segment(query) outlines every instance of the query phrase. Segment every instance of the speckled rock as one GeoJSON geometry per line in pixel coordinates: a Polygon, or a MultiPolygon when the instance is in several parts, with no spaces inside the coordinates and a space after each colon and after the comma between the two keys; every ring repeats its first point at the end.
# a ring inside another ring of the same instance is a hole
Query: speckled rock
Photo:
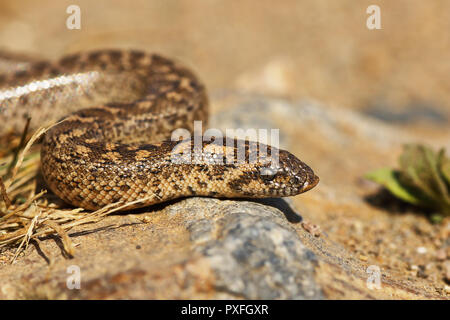
{"type": "Polygon", "coordinates": [[[216,286],[231,294],[249,299],[316,299],[322,297],[320,290],[314,280],[314,265],[316,261],[315,255],[303,245],[295,231],[280,215],[280,211],[269,206],[248,202],[219,202],[209,199],[191,199],[180,205],[169,210],[185,211],[186,206],[191,207],[191,212],[200,212],[204,206],[208,209],[206,218],[187,221],[191,239],[195,246],[195,251],[200,253],[206,257],[216,276],[216,286]]]}
{"type": "MultiPolygon", "coordinates": [[[[101,236],[103,244],[110,250],[79,250],[73,260],[62,260],[56,257],[57,263],[51,262],[52,277],[48,280],[42,272],[43,264],[38,252],[34,252],[25,259],[19,260],[15,266],[4,267],[1,272],[5,272],[9,267],[19,270],[28,264],[28,270],[17,283],[3,284],[1,292],[8,298],[122,298],[197,298],[201,297],[216,298],[273,299],[323,299],[322,291],[313,278],[317,263],[315,255],[303,245],[294,228],[289,225],[282,212],[273,207],[245,201],[224,201],[206,198],[189,198],[165,207],[160,213],[147,218],[153,220],[164,219],[168,224],[154,221],[155,225],[139,230],[128,227],[127,237],[120,233],[113,235],[107,231],[101,236]],[[78,266],[82,274],[81,289],[69,290],[64,279],[64,270],[70,265],[78,266]],[[136,255],[127,254],[123,244],[136,236],[140,238],[137,252],[143,253],[136,255]],[[174,238],[181,240],[177,251],[170,250],[172,240],[165,238],[172,230],[177,230],[174,238]],[[141,236],[142,232],[154,238],[154,243],[159,243],[159,247],[149,247],[141,236]],[[158,233],[151,232],[153,228],[159,229],[158,233]],[[165,269],[160,269],[161,264],[166,264],[165,269]]],[[[122,220],[121,215],[106,219],[122,220]]]]}

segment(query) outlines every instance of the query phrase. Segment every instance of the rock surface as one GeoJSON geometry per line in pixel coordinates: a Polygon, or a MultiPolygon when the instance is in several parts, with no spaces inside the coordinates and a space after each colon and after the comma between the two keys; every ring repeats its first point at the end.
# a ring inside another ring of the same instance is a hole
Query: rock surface
{"type": "Polygon", "coordinates": [[[243,201],[224,201],[206,198],[190,198],[170,205],[159,212],[147,216],[149,223],[122,221],[132,217],[114,217],[116,227],[109,226],[107,221],[95,232],[97,240],[83,235],[75,259],[66,260],[61,259],[55,245],[43,244],[47,249],[40,252],[36,251],[14,265],[3,268],[2,272],[18,273],[21,268],[27,269],[18,279],[2,286],[1,291],[4,298],[167,298],[198,298],[293,299],[323,299],[322,291],[314,279],[314,271],[317,264],[315,255],[303,245],[297,233],[278,209],[260,204],[243,201]],[[78,266],[82,279],[80,290],[68,290],[66,285],[68,274],[63,271],[71,266],[78,266]],[[44,271],[46,258],[50,260],[51,277],[44,271]],[[44,251],[53,253],[56,257],[45,256],[44,251]]]}

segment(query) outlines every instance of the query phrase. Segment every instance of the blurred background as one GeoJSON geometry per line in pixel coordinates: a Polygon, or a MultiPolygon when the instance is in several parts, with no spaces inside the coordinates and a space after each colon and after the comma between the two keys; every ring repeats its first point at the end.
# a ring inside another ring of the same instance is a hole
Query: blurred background
{"type": "Polygon", "coordinates": [[[63,54],[87,49],[111,47],[144,49],[175,57],[192,67],[204,81],[212,94],[218,89],[235,89],[274,95],[294,99],[305,98],[317,100],[331,107],[357,109],[373,117],[400,125],[415,122],[415,130],[426,126],[426,133],[448,121],[450,105],[450,2],[445,0],[437,1],[406,0],[388,1],[373,0],[369,1],[285,0],[281,2],[266,0],[142,0],[122,1],[116,0],[26,1],[2,0],[0,4],[0,48],[14,51],[20,51],[46,58],[56,58],[63,54]],[[67,30],[66,25],[66,8],[74,3],[81,8],[81,30],[67,30]],[[368,30],[366,26],[367,8],[371,3],[381,7],[381,30],[368,30]]]}

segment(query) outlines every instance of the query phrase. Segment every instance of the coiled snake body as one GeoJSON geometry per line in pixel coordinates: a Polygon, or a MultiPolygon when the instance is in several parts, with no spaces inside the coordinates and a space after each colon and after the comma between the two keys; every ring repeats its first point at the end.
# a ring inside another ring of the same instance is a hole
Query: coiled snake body
{"type": "MultiPolygon", "coordinates": [[[[118,201],[128,202],[143,198],[147,199],[131,207],[142,207],[180,197],[195,195],[219,197],[245,197],[254,198],[292,196],[308,190],[315,186],[319,179],[308,166],[288,152],[269,147],[266,156],[259,157],[257,161],[218,161],[218,159],[236,159],[237,147],[241,141],[245,146],[245,159],[249,160],[261,145],[254,149],[248,141],[231,140],[226,138],[200,142],[200,147],[191,140],[169,141],[172,131],[177,128],[185,128],[192,133],[194,119],[206,123],[208,116],[208,101],[204,86],[188,69],[166,58],[137,51],[104,50],[66,56],[54,63],[38,61],[0,73],[0,135],[10,131],[22,131],[25,117],[31,116],[32,127],[67,116],[46,132],[41,149],[41,166],[44,179],[49,188],[64,201],[73,205],[93,210],[118,201]],[[174,150],[180,155],[189,151],[196,156],[193,162],[174,162],[174,150]],[[272,154],[278,154],[278,162],[273,162],[272,154]]],[[[0,67],[14,61],[0,55],[0,67]]]]}

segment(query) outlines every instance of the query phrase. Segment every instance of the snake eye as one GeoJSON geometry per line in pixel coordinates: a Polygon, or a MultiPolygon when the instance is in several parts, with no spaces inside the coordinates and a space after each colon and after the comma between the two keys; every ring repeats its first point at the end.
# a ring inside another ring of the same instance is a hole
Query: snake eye
{"type": "Polygon", "coordinates": [[[272,168],[268,167],[270,168],[264,167],[266,168],[261,168],[260,171],[261,178],[266,181],[272,181],[275,177],[278,171],[276,169],[272,168]]]}
{"type": "Polygon", "coordinates": [[[261,176],[264,181],[272,181],[275,177],[275,175],[263,175],[261,176]]]}

